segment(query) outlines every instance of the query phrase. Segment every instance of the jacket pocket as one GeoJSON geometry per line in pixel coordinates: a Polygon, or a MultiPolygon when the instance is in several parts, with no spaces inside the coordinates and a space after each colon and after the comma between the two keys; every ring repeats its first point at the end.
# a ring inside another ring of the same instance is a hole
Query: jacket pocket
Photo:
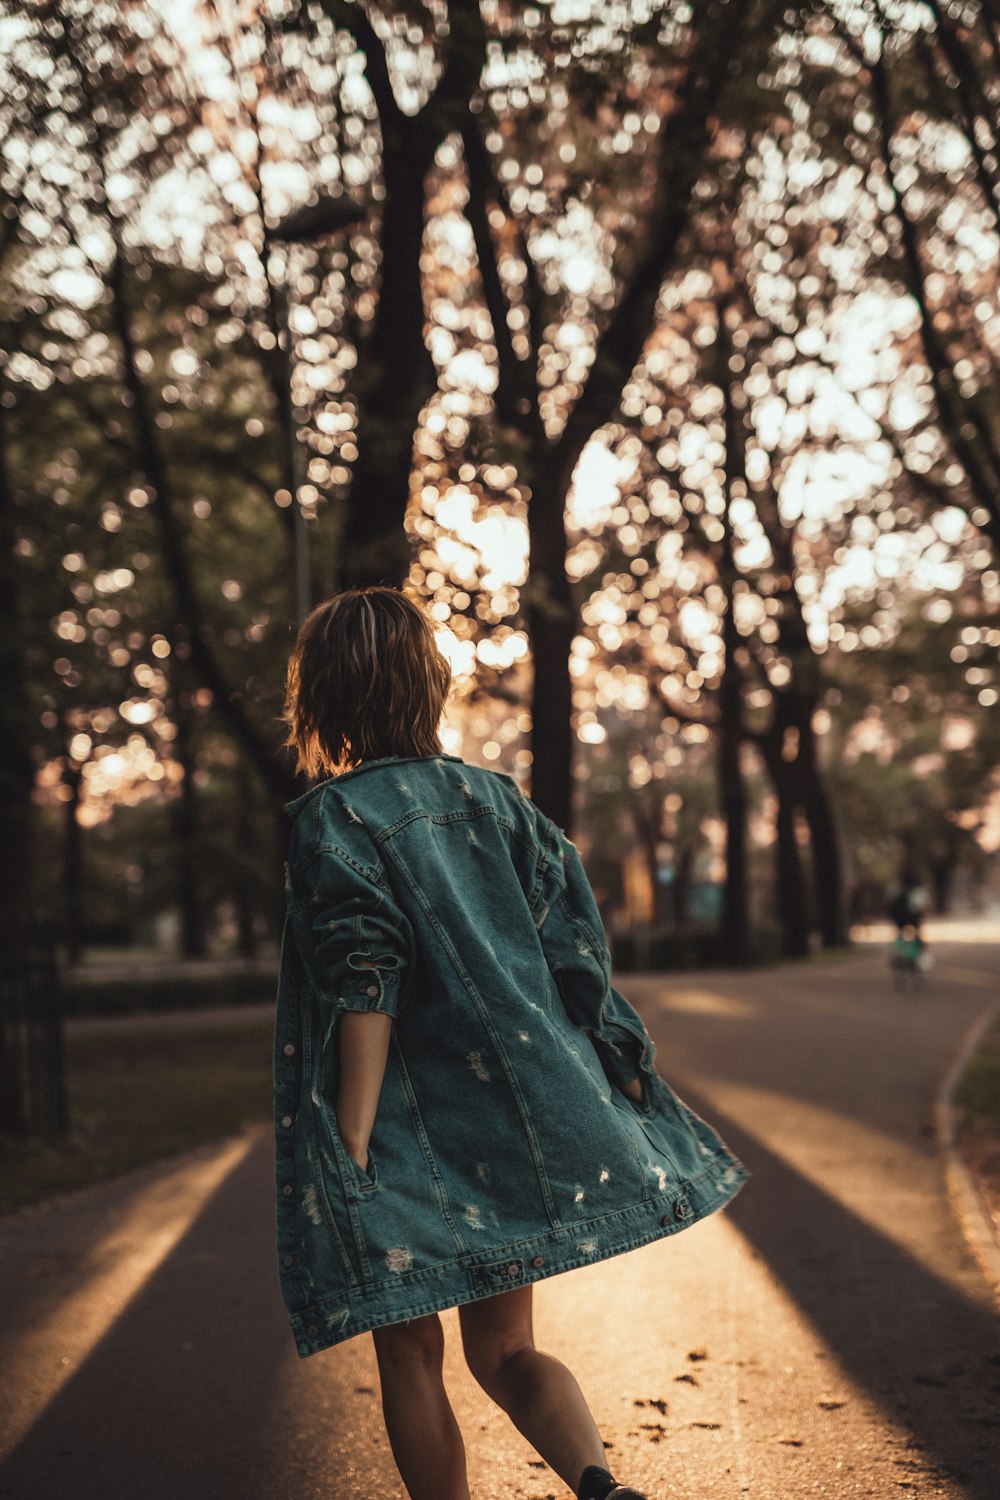
{"type": "Polygon", "coordinates": [[[373,1192],[379,1185],[379,1175],[376,1161],[369,1147],[367,1163],[365,1168],[361,1168],[351,1154],[343,1146],[343,1156],[348,1175],[348,1179],[357,1193],[362,1195],[373,1192]]]}

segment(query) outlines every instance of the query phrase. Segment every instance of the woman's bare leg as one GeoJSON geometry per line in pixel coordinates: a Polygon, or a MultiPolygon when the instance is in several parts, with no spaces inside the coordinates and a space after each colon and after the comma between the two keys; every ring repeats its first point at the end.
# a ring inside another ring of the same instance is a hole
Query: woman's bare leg
{"type": "Polygon", "coordinates": [[[583,1471],[589,1465],[606,1466],[606,1454],[600,1434],[575,1377],[557,1358],[534,1348],[532,1320],[532,1287],[528,1285],[460,1306],[459,1312],[465,1357],[472,1375],[549,1465],[576,1494],[583,1471]]]}
{"type": "Polygon", "coordinates": [[[411,1500],[470,1500],[463,1439],[442,1382],[444,1335],[439,1315],[433,1314],[372,1330],[380,1376],[383,1414],[393,1456],[411,1500]]]}

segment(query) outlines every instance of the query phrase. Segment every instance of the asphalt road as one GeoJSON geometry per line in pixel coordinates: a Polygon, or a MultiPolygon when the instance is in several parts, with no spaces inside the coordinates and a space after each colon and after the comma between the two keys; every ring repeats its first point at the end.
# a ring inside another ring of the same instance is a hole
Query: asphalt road
{"type": "MultiPolygon", "coordinates": [[[[536,1286],[536,1342],[570,1363],[588,1396],[608,1444],[610,1468],[659,1499],[943,1496],[950,1500],[996,1500],[1000,1493],[1000,1318],[994,1292],[971,1255],[948,1197],[931,1121],[937,1087],[965,1031],[996,997],[1000,950],[967,932],[968,942],[936,943],[937,966],[922,993],[893,992],[882,953],[762,972],[621,980],[656,1039],[659,1072],[717,1126],[754,1174],[732,1207],[676,1237],[536,1286]]],[[[0,1220],[0,1497],[49,1500],[403,1500],[381,1418],[370,1335],[300,1362],[279,1302],[273,1249],[272,1150],[269,1126],[0,1220]]],[[[465,1435],[474,1500],[568,1500],[566,1490],[470,1379],[461,1357],[456,1311],[443,1314],[448,1342],[446,1378],[465,1435]]]]}

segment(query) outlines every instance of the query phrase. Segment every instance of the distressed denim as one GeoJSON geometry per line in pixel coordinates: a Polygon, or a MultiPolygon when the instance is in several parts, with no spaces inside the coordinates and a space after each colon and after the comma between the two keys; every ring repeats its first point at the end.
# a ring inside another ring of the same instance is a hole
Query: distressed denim
{"type": "Polygon", "coordinates": [[[654,1046],[637,1012],[610,983],[610,957],[598,912],[577,849],[507,776],[443,755],[375,760],[315,787],[287,808],[294,820],[287,869],[287,901],[274,1039],[277,1242],[280,1288],[301,1358],[367,1330],[474,1300],[622,1253],[687,1227],[732,1200],[748,1174],[715,1133],[657,1076],[654,1046]],[[337,1132],[338,1018],[344,1010],[380,1012],[394,1018],[388,1058],[365,1170],[348,1154],[337,1132]],[[642,1101],[626,1097],[620,1085],[639,1077],[642,1101]]]}

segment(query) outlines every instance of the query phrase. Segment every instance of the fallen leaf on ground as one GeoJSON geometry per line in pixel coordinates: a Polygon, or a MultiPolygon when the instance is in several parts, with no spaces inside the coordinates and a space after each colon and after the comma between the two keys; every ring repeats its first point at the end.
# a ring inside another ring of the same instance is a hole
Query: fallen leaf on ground
{"type": "Polygon", "coordinates": [[[696,1387],[700,1384],[695,1374],[689,1373],[684,1373],[674,1377],[675,1382],[682,1383],[686,1383],[696,1387]]]}
{"type": "Polygon", "coordinates": [[[687,1357],[691,1362],[705,1361],[708,1357],[707,1351],[703,1349],[696,1349],[688,1352],[687,1357]]]}
{"type": "Polygon", "coordinates": [[[801,1439],[789,1437],[779,1437],[777,1441],[783,1445],[797,1447],[803,1446],[803,1440],[801,1439]]]}
{"type": "Polygon", "coordinates": [[[716,1430],[720,1429],[722,1424],[718,1422],[704,1421],[696,1421],[690,1424],[692,1427],[710,1430],[716,1430]]]}
{"type": "Polygon", "coordinates": [[[633,1405],[638,1407],[647,1406],[655,1408],[662,1414],[667,1414],[668,1408],[668,1402],[663,1398],[638,1398],[633,1400],[633,1405]]]}
{"type": "Polygon", "coordinates": [[[817,1406],[824,1410],[834,1410],[842,1408],[848,1404],[846,1399],[841,1399],[824,1397],[817,1400],[817,1406]]]}

